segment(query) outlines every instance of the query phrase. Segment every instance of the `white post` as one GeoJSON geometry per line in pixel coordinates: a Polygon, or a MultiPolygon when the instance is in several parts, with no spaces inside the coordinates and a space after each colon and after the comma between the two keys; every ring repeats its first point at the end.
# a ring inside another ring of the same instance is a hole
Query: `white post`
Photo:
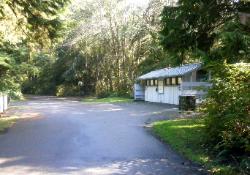
{"type": "Polygon", "coordinates": [[[4,112],[3,101],[4,103],[3,99],[3,95],[0,91],[0,113],[4,112]]]}
{"type": "Polygon", "coordinates": [[[209,79],[209,82],[212,78],[211,74],[211,70],[210,69],[208,73],[209,73],[208,81],[209,79]]]}
{"type": "Polygon", "coordinates": [[[4,111],[8,109],[8,98],[7,94],[4,94],[3,97],[3,109],[4,111]]]}

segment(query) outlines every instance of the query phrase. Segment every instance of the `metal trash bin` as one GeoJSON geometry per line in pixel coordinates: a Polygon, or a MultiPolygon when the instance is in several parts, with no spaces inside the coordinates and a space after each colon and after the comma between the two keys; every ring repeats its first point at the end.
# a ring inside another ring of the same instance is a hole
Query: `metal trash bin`
{"type": "Polygon", "coordinates": [[[196,104],[196,97],[193,95],[181,95],[183,96],[179,96],[179,110],[186,111],[195,110],[196,104]]]}

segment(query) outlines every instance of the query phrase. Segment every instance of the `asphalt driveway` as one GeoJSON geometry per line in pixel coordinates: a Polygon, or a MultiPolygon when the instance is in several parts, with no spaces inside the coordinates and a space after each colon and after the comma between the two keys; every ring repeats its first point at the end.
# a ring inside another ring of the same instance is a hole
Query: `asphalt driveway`
{"type": "Polygon", "coordinates": [[[170,106],[142,103],[120,104],[100,104],[83,103],[73,99],[69,99],[48,97],[34,97],[27,101],[12,104],[20,114],[27,117],[17,122],[6,134],[0,135],[0,174],[8,175],[9,174],[63,174],[98,175],[123,174],[140,175],[144,174],[151,175],[188,175],[203,174],[199,167],[195,166],[175,153],[167,146],[156,139],[143,127],[146,123],[163,117],[162,113],[168,114],[175,113],[175,108],[170,106]]]}

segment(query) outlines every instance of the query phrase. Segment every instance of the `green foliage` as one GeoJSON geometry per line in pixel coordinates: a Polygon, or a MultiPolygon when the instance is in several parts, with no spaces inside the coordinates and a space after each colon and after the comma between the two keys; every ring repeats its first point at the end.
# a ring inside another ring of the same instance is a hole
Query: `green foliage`
{"type": "Polygon", "coordinates": [[[200,118],[198,119],[184,119],[161,121],[154,123],[153,128],[153,132],[166,142],[172,145],[175,149],[183,154],[192,160],[201,163],[205,163],[208,159],[206,154],[201,146],[202,145],[204,136],[203,137],[204,131],[204,120],[200,118]]]}
{"type": "Polygon", "coordinates": [[[179,0],[179,7],[166,7],[163,12],[162,16],[163,29],[161,33],[162,35],[162,42],[163,46],[167,49],[172,49],[173,51],[177,51],[180,49],[186,49],[190,47],[196,48],[207,51],[210,47],[214,39],[215,29],[221,25],[228,20],[232,18],[235,12],[236,5],[235,1],[231,0],[227,1],[219,1],[213,0],[209,1],[205,0],[198,1],[194,0],[179,0]]]}
{"type": "MultiPolygon", "coordinates": [[[[69,0],[40,1],[32,0],[2,0],[0,6],[0,26],[1,24],[0,33],[0,90],[8,93],[13,98],[19,98],[22,96],[21,89],[26,93],[33,93],[38,94],[45,93],[50,94],[55,92],[55,84],[50,83],[51,77],[51,65],[50,67],[51,60],[47,59],[48,63],[41,61],[46,60],[39,56],[40,53],[44,53],[46,48],[55,45],[51,41],[55,39],[58,35],[62,26],[61,22],[58,16],[58,12],[62,11],[69,0]],[[49,71],[45,71],[47,67],[49,71]]],[[[47,57],[45,53],[43,57],[47,57]]]]}
{"type": "Polygon", "coordinates": [[[129,98],[121,97],[111,97],[101,98],[87,97],[89,98],[85,98],[84,97],[83,102],[100,103],[129,103],[133,102],[133,99],[129,98]]]}
{"type": "Polygon", "coordinates": [[[218,163],[216,157],[211,156],[208,152],[206,147],[204,145],[204,139],[206,138],[205,129],[205,125],[204,118],[190,118],[188,119],[182,119],[170,120],[160,121],[153,123],[153,132],[165,142],[169,144],[177,151],[189,159],[197,163],[204,165],[206,169],[210,171],[213,175],[234,175],[239,173],[233,169],[233,167],[228,166],[218,163]]]}
{"type": "Polygon", "coordinates": [[[99,92],[95,95],[97,95],[97,98],[105,98],[110,96],[111,92],[107,91],[102,91],[100,92],[99,92]]]}
{"type": "Polygon", "coordinates": [[[30,68],[25,70],[27,70],[26,73],[27,78],[22,82],[22,92],[26,94],[54,95],[55,93],[56,86],[54,81],[53,80],[53,67],[54,59],[53,55],[45,53],[40,53],[36,55],[35,55],[32,62],[30,64],[26,64],[26,66],[30,68]]]}
{"type": "MultiPolygon", "coordinates": [[[[96,68],[93,67],[98,64],[99,64],[97,60],[94,58],[88,58],[82,53],[80,49],[73,49],[68,47],[64,47],[62,46],[57,50],[58,56],[58,58],[52,66],[53,70],[52,74],[54,82],[55,82],[56,86],[68,88],[66,87],[71,87],[75,90],[72,90],[70,94],[73,95],[84,95],[93,93],[95,87],[96,79],[95,75],[96,73],[96,68]]],[[[60,92],[66,92],[61,90],[60,92]]],[[[58,93],[62,96],[63,94],[58,93]]]]}
{"type": "Polygon", "coordinates": [[[79,91],[79,87],[71,85],[59,85],[58,87],[57,85],[56,92],[56,96],[79,96],[82,94],[79,94],[80,90],[79,91]]]}
{"type": "Polygon", "coordinates": [[[61,21],[57,16],[58,12],[62,10],[69,1],[70,0],[58,0],[48,1],[26,0],[2,0],[0,7],[0,21],[8,21],[9,17],[12,21],[13,25],[17,26],[18,30],[20,30],[24,35],[28,36],[30,41],[33,41],[43,45],[46,40],[45,38],[52,39],[56,38],[58,32],[61,27],[61,21]]]}
{"type": "Polygon", "coordinates": [[[0,135],[3,131],[4,132],[9,128],[15,123],[17,119],[13,116],[10,116],[6,117],[1,117],[0,120],[0,135]]]}
{"type": "Polygon", "coordinates": [[[130,94],[129,90],[125,89],[124,90],[114,91],[115,92],[109,91],[101,91],[96,94],[97,98],[101,98],[112,97],[118,97],[127,98],[131,98],[131,94],[130,94]]]}
{"type": "Polygon", "coordinates": [[[4,53],[0,53],[0,75],[3,75],[7,70],[11,68],[10,62],[11,60],[11,58],[4,53]]]}
{"type": "Polygon", "coordinates": [[[233,21],[225,24],[222,28],[218,34],[212,47],[211,48],[209,53],[207,54],[210,56],[205,59],[203,59],[207,62],[221,62],[221,63],[225,62],[229,63],[244,62],[249,62],[250,60],[250,28],[247,27],[237,22],[233,21]]]}
{"type": "Polygon", "coordinates": [[[144,74],[149,72],[153,70],[164,68],[171,65],[178,65],[178,61],[174,59],[173,60],[173,55],[167,54],[157,42],[153,42],[154,44],[153,43],[151,47],[149,47],[149,55],[147,55],[145,60],[143,60],[138,66],[138,70],[136,71],[140,74],[144,74]]]}
{"type": "Polygon", "coordinates": [[[229,65],[225,64],[218,67],[216,67],[217,72],[214,76],[212,89],[209,91],[208,98],[206,102],[204,107],[204,111],[206,115],[206,123],[207,143],[213,150],[221,160],[231,163],[239,162],[244,167],[246,168],[242,171],[249,171],[249,162],[248,163],[248,169],[247,166],[247,160],[249,161],[250,151],[250,80],[250,64],[245,64],[241,64],[229,65]]]}
{"type": "Polygon", "coordinates": [[[138,70],[138,65],[146,58],[154,57],[160,61],[163,60],[163,50],[157,43],[156,31],[159,27],[159,14],[164,4],[159,0],[152,0],[149,4],[142,7],[136,7],[130,3],[125,5],[123,1],[113,0],[102,0],[81,1],[81,6],[73,2],[72,7],[74,13],[67,16],[67,23],[69,27],[68,34],[61,45],[57,49],[58,58],[54,65],[54,79],[57,86],[72,86],[79,90],[76,94],[86,95],[93,94],[104,97],[110,95],[110,93],[129,97],[132,93],[132,89],[134,81],[140,73],[153,68],[149,68],[146,62],[138,70]],[[158,55],[161,57],[159,60],[158,55]]]}
{"type": "Polygon", "coordinates": [[[240,64],[232,66],[226,64],[241,62],[250,62],[250,30],[249,26],[241,24],[239,20],[238,11],[246,11],[249,7],[250,3],[246,1],[218,1],[214,0],[210,1],[203,0],[199,1],[193,0],[179,0],[179,6],[173,7],[166,6],[162,14],[162,29],[160,32],[160,41],[166,53],[171,56],[172,62],[183,63],[195,61],[203,61],[209,69],[213,69],[213,86],[208,95],[208,99],[204,105],[204,111],[207,116],[205,124],[206,124],[207,143],[217,156],[226,163],[236,163],[239,169],[242,169],[242,174],[249,170],[249,158],[250,132],[249,128],[250,122],[249,114],[250,94],[249,79],[250,81],[249,65],[240,64]]]}
{"type": "MultiPolygon", "coordinates": [[[[16,62],[15,56],[17,57],[21,55],[17,53],[19,52],[12,47],[14,46],[9,45],[9,47],[4,49],[3,47],[0,51],[1,53],[0,59],[2,64],[0,66],[0,92],[4,92],[9,94],[12,98],[21,98],[22,96],[20,84],[21,81],[22,71],[25,71],[21,65],[16,62]]],[[[6,45],[8,45],[7,42],[6,45]]]]}
{"type": "Polygon", "coordinates": [[[250,36],[248,27],[239,23],[238,15],[237,11],[244,6],[249,6],[250,3],[244,2],[238,2],[233,0],[225,1],[219,1],[213,0],[209,1],[205,0],[198,1],[194,0],[179,0],[179,6],[175,7],[165,7],[162,14],[162,29],[160,32],[160,38],[161,44],[168,53],[173,55],[173,59],[177,61],[179,64],[194,61],[204,61],[208,62],[211,61],[224,62],[225,60],[229,63],[234,63],[240,61],[249,61],[249,38],[250,36]]]}

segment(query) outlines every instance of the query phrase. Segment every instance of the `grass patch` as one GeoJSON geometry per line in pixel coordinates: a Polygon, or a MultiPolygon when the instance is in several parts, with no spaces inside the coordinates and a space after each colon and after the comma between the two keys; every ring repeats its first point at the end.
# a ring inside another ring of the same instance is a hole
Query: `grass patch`
{"type": "Polygon", "coordinates": [[[237,173],[229,166],[222,165],[218,164],[214,158],[210,156],[207,150],[203,144],[204,134],[204,120],[200,118],[194,118],[190,119],[184,119],[168,120],[155,122],[153,125],[153,132],[163,141],[169,144],[175,150],[183,155],[187,158],[197,163],[204,165],[210,171],[214,174],[219,175],[236,175],[237,173]]]}
{"type": "Polygon", "coordinates": [[[133,99],[129,98],[119,97],[113,97],[101,98],[91,97],[87,97],[89,98],[85,98],[81,101],[85,102],[100,103],[129,103],[133,102],[133,99]]]}
{"type": "Polygon", "coordinates": [[[17,119],[16,117],[0,117],[0,133],[3,133],[15,123],[17,119]]]}

